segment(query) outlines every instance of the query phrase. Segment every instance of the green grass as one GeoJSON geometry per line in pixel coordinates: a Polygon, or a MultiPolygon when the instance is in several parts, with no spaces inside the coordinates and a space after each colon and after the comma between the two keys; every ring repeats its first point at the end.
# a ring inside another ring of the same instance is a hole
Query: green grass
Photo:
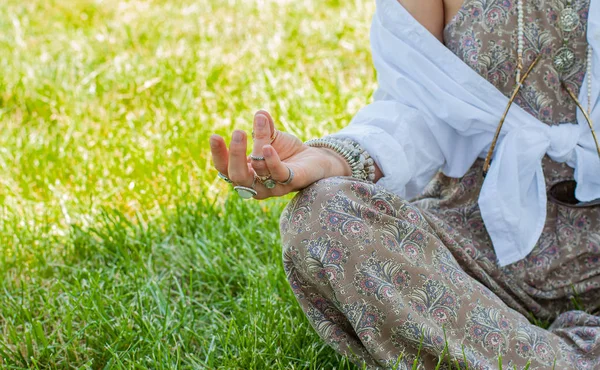
{"type": "Polygon", "coordinates": [[[369,102],[376,83],[368,46],[368,29],[374,1],[256,0],[1,0],[0,11],[0,369],[203,369],[287,369],[356,368],[324,345],[310,327],[287,284],[280,260],[278,217],[287,199],[252,202],[241,201],[217,176],[210,163],[208,137],[214,132],[227,136],[235,128],[250,130],[253,112],[263,107],[273,113],[280,128],[307,140],[346,125],[357,110],[369,102]]]}
{"type": "Polygon", "coordinates": [[[353,367],[319,341],[297,305],[282,272],[277,222],[285,200],[245,203],[233,196],[211,168],[207,139],[213,131],[227,136],[234,128],[250,129],[253,112],[262,107],[272,112],[281,128],[307,139],[344,126],[358,109],[368,103],[375,83],[368,45],[368,24],[374,8],[373,1],[210,0],[4,0],[0,2],[0,294],[0,369],[41,368],[240,368],[349,368],[353,367]]]}

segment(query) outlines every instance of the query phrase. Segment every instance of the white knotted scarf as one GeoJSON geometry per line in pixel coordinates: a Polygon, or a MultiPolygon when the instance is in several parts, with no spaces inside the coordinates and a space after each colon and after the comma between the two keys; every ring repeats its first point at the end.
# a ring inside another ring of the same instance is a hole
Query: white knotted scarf
{"type": "MultiPolygon", "coordinates": [[[[462,177],[478,157],[484,157],[509,99],[457,57],[420,24],[395,0],[377,0],[377,8],[371,28],[371,45],[379,86],[374,102],[361,110],[349,125],[334,135],[350,137],[360,142],[373,156],[385,175],[380,184],[406,198],[417,195],[440,166],[447,176],[462,177]]],[[[545,181],[541,161],[545,154],[559,162],[565,162],[573,168],[577,183],[576,196],[582,202],[600,198],[600,162],[590,130],[580,111],[577,117],[578,123],[550,126],[538,120],[514,103],[507,117],[479,198],[480,211],[501,266],[515,262],[527,256],[536,245],[545,223],[547,200],[545,181]]],[[[585,76],[583,87],[592,78],[592,117],[596,131],[600,131],[600,0],[592,0],[589,10],[587,38],[593,49],[592,76],[585,76]]],[[[579,99],[587,110],[587,89],[582,87],[579,99]]],[[[542,59],[540,63],[552,61],[542,59]]]]}

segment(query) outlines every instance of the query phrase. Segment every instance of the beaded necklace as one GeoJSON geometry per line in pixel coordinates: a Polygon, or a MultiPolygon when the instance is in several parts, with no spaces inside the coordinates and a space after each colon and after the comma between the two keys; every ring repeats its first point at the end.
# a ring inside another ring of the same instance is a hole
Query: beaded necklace
{"type": "MultiPolygon", "coordinates": [[[[558,24],[563,34],[563,45],[555,54],[553,60],[553,64],[558,72],[563,73],[571,69],[575,63],[575,53],[569,46],[570,33],[576,29],[579,25],[580,21],[577,11],[573,9],[571,0],[567,0],[566,6],[561,12],[558,24]]],[[[521,78],[521,74],[523,67],[524,35],[524,21],[523,0],[517,0],[517,22],[518,26],[517,33],[517,66],[516,77],[518,83],[521,78]]],[[[591,106],[592,84],[591,78],[592,60],[592,47],[588,46],[587,54],[586,73],[588,77],[587,86],[588,110],[588,114],[591,113],[591,106]]]]}
{"type": "MultiPolygon", "coordinates": [[[[558,24],[563,36],[563,45],[556,52],[553,59],[553,64],[555,68],[560,74],[568,71],[575,65],[575,54],[569,45],[570,33],[576,29],[580,23],[579,15],[572,5],[572,0],[567,0],[566,5],[561,12],[558,24]]],[[[591,130],[600,159],[600,146],[591,120],[592,96],[592,47],[588,44],[586,63],[587,87],[587,112],[584,110],[577,97],[568,87],[563,81],[561,81],[563,86],[567,91],[585,117],[591,130]]],[[[517,0],[517,66],[516,71],[517,91],[522,83],[521,74],[523,67],[524,35],[524,19],[523,0],[517,0]]]]}
{"type": "MultiPolygon", "coordinates": [[[[517,0],[517,54],[516,85],[498,125],[494,136],[483,165],[483,175],[486,176],[491,164],[491,159],[503,125],[509,110],[525,80],[530,73],[541,58],[541,53],[534,59],[523,75],[524,29],[524,21],[523,0],[517,0]]],[[[569,46],[569,34],[579,26],[579,16],[575,10],[571,7],[571,0],[567,0],[567,4],[561,13],[559,21],[559,27],[563,34],[563,45],[555,54],[553,61],[553,65],[560,74],[572,68],[575,62],[575,54],[569,46]]],[[[576,104],[583,114],[589,126],[595,143],[599,158],[600,160],[600,146],[591,120],[592,80],[591,72],[592,70],[592,48],[588,45],[586,65],[587,85],[587,94],[588,102],[586,111],[580,103],[577,97],[565,83],[561,80],[562,85],[576,104]]]]}

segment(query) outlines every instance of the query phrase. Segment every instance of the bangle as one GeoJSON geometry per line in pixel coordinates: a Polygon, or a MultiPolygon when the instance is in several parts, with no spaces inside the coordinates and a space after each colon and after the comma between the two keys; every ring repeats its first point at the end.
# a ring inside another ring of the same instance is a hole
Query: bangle
{"type": "Polygon", "coordinates": [[[344,142],[358,150],[361,166],[365,173],[365,179],[373,182],[375,179],[375,166],[374,161],[367,151],[358,143],[350,139],[346,138],[344,142]]]}
{"type": "Polygon", "coordinates": [[[346,161],[350,167],[352,172],[352,177],[363,180],[375,181],[375,172],[374,161],[366,151],[357,143],[349,139],[340,140],[336,138],[326,137],[327,138],[313,139],[305,142],[305,145],[313,147],[320,147],[332,150],[341,155],[346,161]]]}

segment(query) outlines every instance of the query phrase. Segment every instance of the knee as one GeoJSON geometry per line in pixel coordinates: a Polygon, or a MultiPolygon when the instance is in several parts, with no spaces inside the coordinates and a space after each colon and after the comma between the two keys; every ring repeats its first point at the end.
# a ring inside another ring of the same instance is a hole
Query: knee
{"type": "Polygon", "coordinates": [[[308,238],[307,234],[313,228],[319,228],[318,223],[319,214],[326,204],[332,200],[336,195],[341,196],[347,193],[354,181],[350,178],[340,177],[334,177],[320,180],[312,184],[298,193],[290,202],[283,211],[280,218],[280,233],[284,247],[290,244],[295,244],[294,240],[299,241],[308,238]]]}
{"type": "Polygon", "coordinates": [[[351,250],[355,246],[370,243],[374,236],[373,224],[383,216],[375,203],[380,202],[381,197],[374,197],[375,192],[383,190],[372,184],[346,177],[333,177],[316,182],[303,190],[290,202],[281,215],[280,228],[284,259],[293,257],[298,261],[308,258],[313,262],[329,256],[324,250],[333,251],[334,255],[341,257],[341,251],[351,250]]]}
{"type": "Polygon", "coordinates": [[[353,197],[351,189],[357,182],[350,178],[335,177],[317,181],[297,194],[284,210],[280,220],[280,229],[283,250],[282,254],[284,268],[294,291],[302,285],[302,281],[309,281],[320,284],[332,284],[341,273],[341,263],[348,259],[350,251],[347,242],[339,232],[325,226],[324,218],[329,214],[328,210],[340,203],[350,203],[353,197]]]}

